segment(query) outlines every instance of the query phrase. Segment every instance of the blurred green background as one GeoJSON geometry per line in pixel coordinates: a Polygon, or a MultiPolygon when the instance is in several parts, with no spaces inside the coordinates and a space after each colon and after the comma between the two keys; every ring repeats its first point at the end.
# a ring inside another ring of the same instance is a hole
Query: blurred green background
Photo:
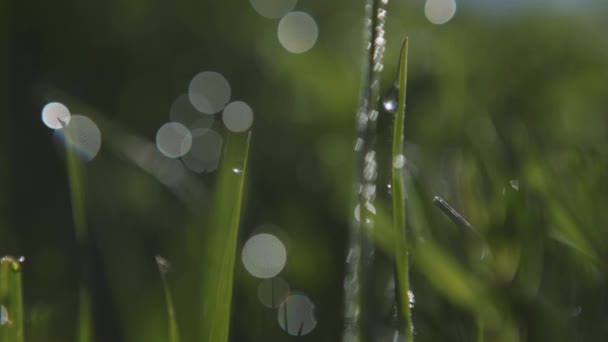
{"type": "MultiPolygon", "coordinates": [[[[173,264],[168,280],[174,295],[183,341],[194,341],[197,325],[198,279],[212,276],[198,263],[205,223],[212,208],[215,174],[188,174],[187,197],[165,185],[121,153],[121,137],[134,136],[153,142],[158,128],[167,121],[172,101],[187,90],[191,77],[207,69],[222,73],[232,86],[232,99],[247,101],[254,111],[249,168],[239,246],[264,223],[279,226],[289,256],[281,277],[314,300],[318,325],[305,337],[291,337],[277,325],[276,311],[262,307],[257,298],[258,280],[250,276],[237,258],[231,334],[232,341],[339,341],[342,333],[343,285],[354,159],[353,144],[363,51],[364,2],[299,0],[294,10],[308,12],[318,23],[319,40],[306,54],[289,54],[277,40],[277,20],[260,17],[247,0],[113,1],[7,1],[0,1],[0,156],[0,254],[25,255],[24,278],[26,341],[73,341],[76,328],[79,251],[76,245],[64,153],[39,117],[45,103],[58,100],[100,124],[103,145],[98,156],[85,165],[86,207],[92,242],[89,247],[96,335],[98,341],[167,341],[166,308],[154,256],[160,254],[173,264]]],[[[487,320],[487,341],[604,341],[608,335],[608,284],[606,280],[608,243],[608,142],[607,137],[608,7],[604,1],[459,1],[455,18],[443,25],[433,25],[424,16],[424,1],[392,0],[388,6],[386,55],[382,83],[387,90],[396,79],[398,50],[405,35],[411,39],[406,130],[410,192],[409,228],[413,236],[412,287],[417,299],[413,313],[417,341],[475,341],[479,316],[487,320]],[[479,231],[484,243],[456,226],[430,202],[435,195],[445,198],[479,231]],[[478,257],[485,245],[492,256],[478,257]]],[[[379,152],[389,147],[391,114],[382,112],[379,130],[379,152]]],[[[387,199],[388,163],[380,163],[379,209],[387,199]]]]}

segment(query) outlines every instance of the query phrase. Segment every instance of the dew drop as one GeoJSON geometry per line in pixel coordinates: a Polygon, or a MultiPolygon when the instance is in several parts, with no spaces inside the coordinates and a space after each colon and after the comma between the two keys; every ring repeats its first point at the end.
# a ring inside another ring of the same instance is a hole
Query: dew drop
{"type": "Polygon", "coordinates": [[[232,172],[238,174],[244,173],[243,172],[244,168],[243,163],[238,163],[237,165],[232,168],[232,172]]]}
{"type": "Polygon", "coordinates": [[[393,84],[385,93],[383,96],[382,101],[383,106],[386,111],[390,113],[395,113],[397,109],[398,103],[397,98],[398,100],[398,89],[397,84],[393,84]]]}
{"type": "Polygon", "coordinates": [[[397,169],[400,169],[404,167],[406,163],[406,159],[404,155],[403,154],[399,154],[395,156],[393,160],[393,167],[397,169]]]}

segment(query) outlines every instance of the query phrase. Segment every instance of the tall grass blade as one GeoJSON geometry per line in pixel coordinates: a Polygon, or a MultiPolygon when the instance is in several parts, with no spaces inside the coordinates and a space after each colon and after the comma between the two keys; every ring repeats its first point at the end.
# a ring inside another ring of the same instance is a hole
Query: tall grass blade
{"type": "Polygon", "coordinates": [[[0,341],[24,342],[24,319],[22,291],[21,261],[9,256],[5,256],[0,259],[0,305],[2,305],[8,315],[8,320],[4,317],[0,317],[1,321],[4,323],[0,328],[0,341]]]}
{"type": "Polygon", "coordinates": [[[204,259],[201,265],[203,271],[202,290],[202,315],[200,319],[200,341],[209,342],[228,342],[231,313],[232,295],[237,242],[243,198],[244,187],[251,133],[239,134],[228,132],[223,150],[215,194],[213,215],[204,241],[204,259]]]}
{"type": "MultiPolygon", "coordinates": [[[[410,292],[409,279],[409,260],[406,230],[405,185],[403,174],[403,165],[393,165],[392,172],[392,182],[393,194],[392,198],[393,210],[393,226],[395,233],[395,263],[398,294],[400,327],[402,327],[406,341],[413,341],[413,326],[408,297],[410,292]]],[[[399,63],[399,72],[397,84],[398,88],[398,104],[395,118],[392,147],[392,160],[398,162],[404,160],[404,129],[406,98],[408,43],[407,37],[403,43],[399,63]]]]}
{"type": "Polygon", "coordinates": [[[168,342],[180,342],[179,331],[173,302],[173,297],[170,290],[167,278],[167,274],[170,270],[170,265],[167,260],[158,255],[156,257],[156,261],[161,279],[167,308],[167,315],[169,327],[169,337],[168,342]]]}
{"type": "Polygon", "coordinates": [[[373,308],[377,307],[375,293],[376,281],[373,267],[375,248],[372,237],[374,233],[374,214],[369,208],[373,207],[376,196],[376,185],[378,176],[376,151],[378,108],[380,73],[383,68],[383,60],[386,41],[384,28],[386,19],[388,0],[366,0],[366,27],[364,43],[366,48],[362,71],[360,100],[356,118],[356,136],[355,148],[357,161],[355,186],[357,197],[356,202],[360,209],[360,220],[351,222],[349,234],[349,247],[344,285],[344,316],[345,326],[343,336],[343,341],[360,340],[375,340],[377,333],[375,326],[380,316],[373,308]]]}
{"type": "Polygon", "coordinates": [[[93,341],[92,306],[86,274],[88,274],[88,269],[86,253],[86,247],[88,243],[88,233],[84,202],[84,193],[83,168],[82,161],[66,140],[66,159],[71,199],[73,221],[75,229],[75,234],[79,252],[80,266],[79,302],[77,336],[77,342],[89,342],[93,341]]]}

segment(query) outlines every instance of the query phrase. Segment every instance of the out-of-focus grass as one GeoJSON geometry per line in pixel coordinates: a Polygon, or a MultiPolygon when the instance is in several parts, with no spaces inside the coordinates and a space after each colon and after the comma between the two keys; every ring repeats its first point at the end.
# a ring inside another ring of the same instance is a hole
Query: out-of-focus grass
{"type": "Polygon", "coordinates": [[[167,274],[170,270],[170,266],[168,262],[163,258],[157,254],[156,261],[161,279],[167,310],[167,317],[169,329],[168,334],[168,342],[178,342],[180,341],[178,325],[173,300],[173,298],[167,277],[167,274]]]}
{"type": "MultiPolygon", "coordinates": [[[[0,259],[0,302],[8,312],[8,322],[0,326],[0,341],[7,341],[24,342],[24,310],[23,305],[22,282],[21,270],[22,266],[21,261],[9,256],[5,256],[0,259]]],[[[3,321],[7,318],[2,317],[3,321]]]]}
{"type": "Polygon", "coordinates": [[[251,133],[231,133],[226,130],[226,137],[221,159],[215,195],[214,208],[205,236],[203,247],[204,258],[200,264],[202,268],[201,295],[201,308],[199,340],[203,342],[216,342],[228,341],[229,336],[234,282],[235,263],[237,252],[237,242],[243,203],[243,198],[251,133]]]}

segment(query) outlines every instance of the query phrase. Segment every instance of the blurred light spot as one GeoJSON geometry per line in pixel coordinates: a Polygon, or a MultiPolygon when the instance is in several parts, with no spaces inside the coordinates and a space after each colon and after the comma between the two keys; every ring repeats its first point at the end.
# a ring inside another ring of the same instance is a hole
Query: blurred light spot
{"type": "Polygon", "coordinates": [[[283,243],[276,237],[272,235],[263,233],[253,236],[246,242],[242,252],[242,261],[244,266],[251,275],[258,278],[272,278],[282,271],[286,263],[287,254],[283,243]]]}
{"type": "Polygon", "coordinates": [[[101,133],[98,127],[92,120],[85,116],[79,115],[72,115],[68,125],[64,128],[55,131],[55,136],[61,140],[64,144],[78,153],[86,161],[92,160],[98,153],[101,146],[101,133]]]}
{"type": "Polygon", "coordinates": [[[427,0],[425,7],[425,14],[428,20],[432,23],[438,25],[444,24],[451,20],[455,14],[457,6],[455,0],[427,0]]]}
{"type": "Polygon", "coordinates": [[[387,90],[383,96],[382,101],[383,106],[386,111],[390,113],[395,113],[397,109],[398,105],[398,88],[396,83],[395,83],[387,90]]]}
{"type": "MultiPolygon", "coordinates": [[[[360,221],[360,204],[357,204],[354,210],[354,215],[356,220],[359,221],[360,221]]],[[[371,213],[374,214],[376,214],[376,210],[374,206],[371,203],[367,202],[366,205],[367,210],[371,213]]]]}
{"type": "Polygon", "coordinates": [[[225,125],[230,131],[238,133],[243,132],[249,129],[253,122],[253,112],[251,108],[244,102],[240,101],[234,101],[227,105],[223,112],[222,118],[225,125]]]}
{"type": "Polygon", "coordinates": [[[164,275],[165,275],[170,272],[171,268],[171,265],[166,259],[159,255],[156,255],[155,258],[159,272],[164,275]]]}
{"type": "Polygon", "coordinates": [[[309,14],[302,12],[291,12],[283,17],[279,23],[278,28],[278,39],[285,49],[293,53],[302,53],[307,51],[315,45],[318,37],[318,27],[316,22],[309,14]]]}
{"type": "Polygon", "coordinates": [[[514,190],[519,191],[519,180],[515,179],[510,181],[510,185],[514,190]]]}
{"type": "Polygon", "coordinates": [[[192,136],[189,130],[183,125],[179,123],[166,123],[157,131],[156,138],[156,143],[157,147],[161,153],[170,158],[176,158],[185,155],[190,149],[192,145],[192,136]]]}
{"type": "Polygon", "coordinates": [[[289,294],[290,289],[288,283],[280,277],[274,277],[269,279],[265,279],[259,284],[258,289],[258,297],[261,303],[265,306],[272,309],[278,308],[281,303],[285,300],[289,294]]]}
{"type": "Polygon", "coordinates": [[[306,295],[300,294],[290,295],[281,305],[278,311],[278,322],[282,329],[286,331],[289,335],[296,336],[303,336],[308,334],[313,331],[317,324],[314,311],[314,304],[306,295]]]}
{"type": "Polygon", "coordinates": [[[406,162],[406,159],[404,155],[402,154],[398,154],[400,155],[395,156],[393,162],[393,167],[397,169],[400,169],[404,167],[406,162]]]}
{"type": "Polygon", "coordinates": [[[170,120],[173,122],[177,122],[182,124],[190,129],[194,136],[193,125],[196,125],[196,128],[208,128],[212,126],[214,120],[214,116],[205,115],[201,114],[192,104],[187,94],[183,94],[176,99],[171,106],[170,111],[170,120]]]}
{"type": "Polygon", "coordinates": [[[10,321],[7,309],[2,305],[0,305],[0,326],[5,324],[10,323],[10,321]]]}
{"type": "Polygon", "coordinates": [[[414,308],[415,304],[415,297],[414,293],[410,290],[408,290],[408,296],[409,306],[410,308],[414,308]]]}
{"type": "Polygon", "coordinates": [[[192,129],[193,138],[192,145],[189,152],[181,158],[187,168],[194,172],[200,173],[207,172],[211,172],[217,169],[222,151],[223,139],[220,134],[213,130],[192,129]]]}
{"type": "Polygon", "coordinates": [[[188,96],[192,105],[199,111],[206,114],[214,114],[222,110],[229,100],[231,95],[231,88],[229,82],[219,73],[211,71],[206,71],[198,74],[190,81],[188,96]]]}
{"type": "Polygon", "coordinates": [[[267,18],[273,19],[277,19],[283,17],[286,13],[290,11],[296,6],[297,0],[249,0],[252,6],[258,14],[267,18]]]}
{"type": "Polygon", "coordinates": [[[47,104],[43,107],[42,114],[42,120],[44,124],[48,127],[52,129],[60,129],[64,126],[66,126],[69,124],[71,115],[69,109],[64,105],[60,103],[56,102],[52,102],[47,104]]]}

